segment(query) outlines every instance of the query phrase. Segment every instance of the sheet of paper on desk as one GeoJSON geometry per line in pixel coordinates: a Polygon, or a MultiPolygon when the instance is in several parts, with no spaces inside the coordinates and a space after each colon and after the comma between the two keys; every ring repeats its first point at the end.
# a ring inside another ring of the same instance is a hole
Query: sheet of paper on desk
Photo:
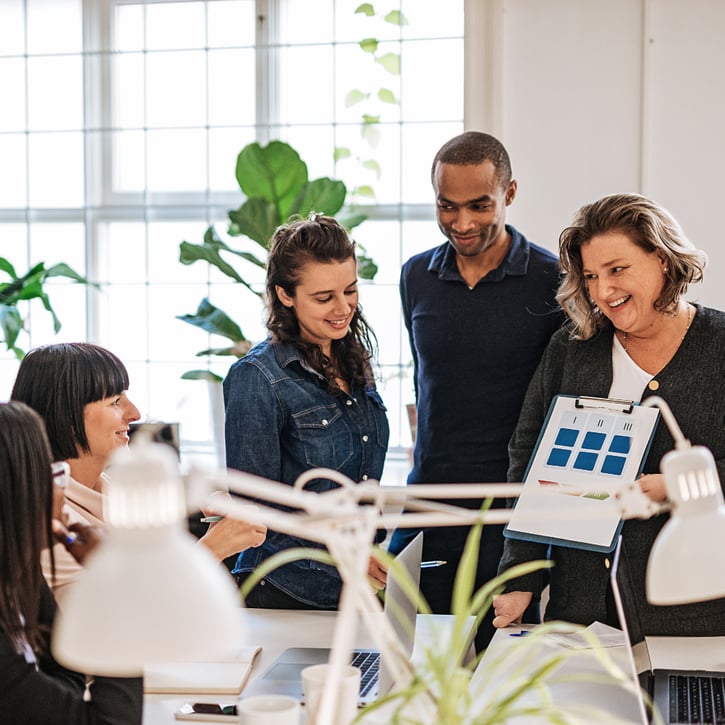
{"type": "Polygon", "coordinates": [[[211,662],[183,662],[155,664],[146,668],[144,674],[144,692],[151,694],[174,693],[203,694],[239,694],[248,680],[257,657],[261,651],[261,646],[242,648],[234,660],[211,662]]]}
{"type": "MultiPolygon", "coordinates": [[[[621,630],[599,622],[595,622],[584,630],[594,636],[599,646],[604,647],[611,647],[622,646],[624,643],[624,636],[621,630]]],[[[547,639],[567,648],[574,649],[589,649],[593,648],[593,643],[587,638],[577,631],[572,633],[554,633],[547,635],[547,639]]]]}

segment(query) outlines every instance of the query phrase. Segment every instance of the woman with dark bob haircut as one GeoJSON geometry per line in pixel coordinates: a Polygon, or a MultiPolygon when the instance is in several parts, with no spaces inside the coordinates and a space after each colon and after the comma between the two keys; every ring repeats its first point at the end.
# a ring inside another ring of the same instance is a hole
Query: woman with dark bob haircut
{"type": "MultiPolygon", "coordinates": [[[[314,214],[278,228],[272,238],[267,265],[266,296],[268,337],[232,366],[224,382],[227,466],[291,485],[303,472],[318,466],[337,470],[352,480],[380,479],[389,436],[386,411],[375,387],[372,366],[374,338],[358,303],[357,269],[354,245],[345,229],[333,218],[314,214]]],[[[335,567],[307,559],[277,567],[247,597],[247,604],[254,607],[336,609],[342,584],[335,567]]],[[[290,547],[318,545],[279,532],[271,532],[262,546],[242,553],[233,572],[243,581],[263,560],[290,547]]],[[[378,588],[385,584],[385,571],[371,556],[367,573],[378,588]]],[[[307,488],[320,493],[337,485],[327,480],[319,479],[310,482],[307,488]]]]}
{"type": "MultiPolygon", "coordinates": [[[[508,481],[522,481],[552,399],[558,394],[642,401],[653,394],[663,397],[686,435],[694,444],[708,447],[714,454],[721,482],[725,483],[725,376],[721,373],[725,351],[725,313],[689,302],[684,296],[690,283],[701,281],[707,257],[690,243],[671,214],[655,202],[637,194],[614,194],[582,207],[560,237],[560,257],[564,276],[557,297],[570,319],[569,326],[554,334],[527,391],[520,418],[509,445],[508,481]]],[[[608,556],[580,549],[552,546],[549,555],[544,544],[506,539],[500,572],[520,562],[551,558],[557,564],[550,571],[550,598],[545,617],[588,625],[597,620],[619,627],[609,586],[608,556]]],[[[725,599],[675,606],[653,606],[647,602],[644,589],[646,564],[654,541],[669,515],[663,513],[648,520],[626,520],[622,532],[647,635],[725,635],[725,599]]],[[[532,598],[540,595],[544,582],[539,572],[508,582],[506,592],[493,600],[497,627],[518,620],[532,598]]],[[[642,491],[657,503],[667,499],[659,461],[675,444],[666,424],[659,422],[638,483],[642,491]]]]}
{"type": "Polygon", "coordinates": [[[39,416],[23,403],[0,403],[0,567],[0,684],[0,720],[5,723],[22,723],[26,725],[131,725],[141,724],[143,700],[142,681],[138,678],[112,678],[96,676],[91,679],[89,698],[85,697],[87,675],[68,670],[55,660],[50,651],[50,636],[56,605],[42,572],[40,564],[41,551],[50,549],[54,541],[50,522],[61,514],[62,488],[54,494],[50,447],[39,416]]]}
{"type": "MultiPolygon", "coordinates": [[[[73,342],[46,345],[30,350],[21,362],[11,396],[12,400],[24,402],[40,414],[46,425],[54,460],[64,460],[69,464],[71,476],[66,492],[65,513],[70,523],[81,523],[103,528],[102,493],[106,476],[104,472],[111,455],[117,448],[128,444],[130,425],[140,417],[139,411],[127,396],[129,378],[126,368],[118,357],[103,347],[88,343],[73,342]]],[[[258,545],[264,537],[265,528],[229,518],[211,525],[200,541],[221,560],[250,546],[258,545]]],[[[56,567],[53,591],[61,606],[68,589],[77,578],[81,568],[73,557],[60,546],[55,546],[56,567]]],[[[44,572],[49,575],[49,558],[43,557],[44,572]]]]}

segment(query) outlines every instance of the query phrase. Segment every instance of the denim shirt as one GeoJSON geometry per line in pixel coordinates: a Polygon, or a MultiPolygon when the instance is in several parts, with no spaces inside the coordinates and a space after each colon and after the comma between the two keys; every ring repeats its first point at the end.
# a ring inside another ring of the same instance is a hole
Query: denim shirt
{"type": "MultiPolygon", "coordinates": [[[[331,394],[327,389],[327,380],[309,366],[295,346],[266,340],[256,346],[244,357],[233,364],[223,383],[225,406],[225,435],[227,466],[291,485],[301,473],[312,468],[323,467],[334,469],[355,481],[380,478],[388,445],[389,429],[385,408],[374,386],[353,388],[351,393],[331,394]]],[[[342,583],[335,567],[311,560],[302,560],[277,568],[266,578],[283,592],[306,604],[322,608],[336,608],[342,583]]],[[[269,531],[266,540],[260,547],[241,552],[233,573],[249,572],[274,553],[292,547],[321,545],[281,533],[269,531]]],[[[337,487],[336,483],[317,478],[306,485],[306,490],[321,492],[337,487]]]]}

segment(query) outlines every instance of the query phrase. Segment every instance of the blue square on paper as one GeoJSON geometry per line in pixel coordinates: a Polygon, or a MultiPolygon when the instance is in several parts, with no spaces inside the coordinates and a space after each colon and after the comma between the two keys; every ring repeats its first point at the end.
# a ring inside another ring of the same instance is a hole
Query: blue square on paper
{"type": "Polygon", "coordinates": [[[547,465],[561,467],[565,467],[569,459],[571,451],[563,448],[552,448],[547,461],[547,465]]]}
{"type": "Polygon", "coordinates": [[[623,470],[627,459],[623,456],[607,455],[604,460],[601,473],[620,476],[623,470]]]}
{"type": "Polygon", "coordinates": [[[587,471],[593,471],[595,467],[598,456],[598,454],[585,452],[581,451],[577,456],[573,465],[573,468],[587,471]]]}
{"type": "Polygon", "coordinates": [[[581,447],[590,450],[600,450],[605,442],[606,435],[602,433],[594,432],[591,431],[586,433],[581,447]]]}
{"type": "Polygon", "coordinates": [[[560,428],[555,441],[554,445],[560,446],[573,447],[576,441],[579,432],[577,429],[565,428],[560,428]]]}
{"type": "Polygon", "coordinates": [[[614,435],[609,446],[609,452],[614,453],[625,454],[625,455],[629,453],[631,446],[631,437],[620,435],[614,435]]]}

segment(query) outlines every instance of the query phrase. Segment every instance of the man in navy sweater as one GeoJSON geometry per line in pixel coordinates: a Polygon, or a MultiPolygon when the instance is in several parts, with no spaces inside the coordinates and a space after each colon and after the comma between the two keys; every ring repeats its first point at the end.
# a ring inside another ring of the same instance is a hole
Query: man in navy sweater
{"type": "MultiPolygon", "coordinates": [[[[481,132],[466,132],[448,141],[437,153],[431,168],[438,224],[447,242],[413,257],[402,267],[400,289],[403,311],[413,357],[417,412],[417,430],[413,466],[408,483],[461,483],[506,482],[508,463],[507,445],[519,415],[526,389],[549,339],[564,319],[554,297],[560,277],[556,255],[529,242],[520,232],[505,223],[506,210],[518,192],[506,149],[496,138],[481,132]]],[[[435,613],[449,613],[453,583],[468,531],[465,526],[425,530],[423,559],[446,561],[441,567],[423,569],[420,588],[435,613]]],[[[502,526],[484,526],[475,588],[494,578],[503,547],[502,526]]],[[[493,633],[492,614],[484,619],[475,641],[479,651],[487,645],[493,633]]],[[[389,550],[397,553],[416,532],[408,529],[394,532],[389,550]]],[[[478,508],[482,501],[471,499],[457,504],[478,508]]],[[[493,506],[506,505],[499,499],[493,506]]]]}

